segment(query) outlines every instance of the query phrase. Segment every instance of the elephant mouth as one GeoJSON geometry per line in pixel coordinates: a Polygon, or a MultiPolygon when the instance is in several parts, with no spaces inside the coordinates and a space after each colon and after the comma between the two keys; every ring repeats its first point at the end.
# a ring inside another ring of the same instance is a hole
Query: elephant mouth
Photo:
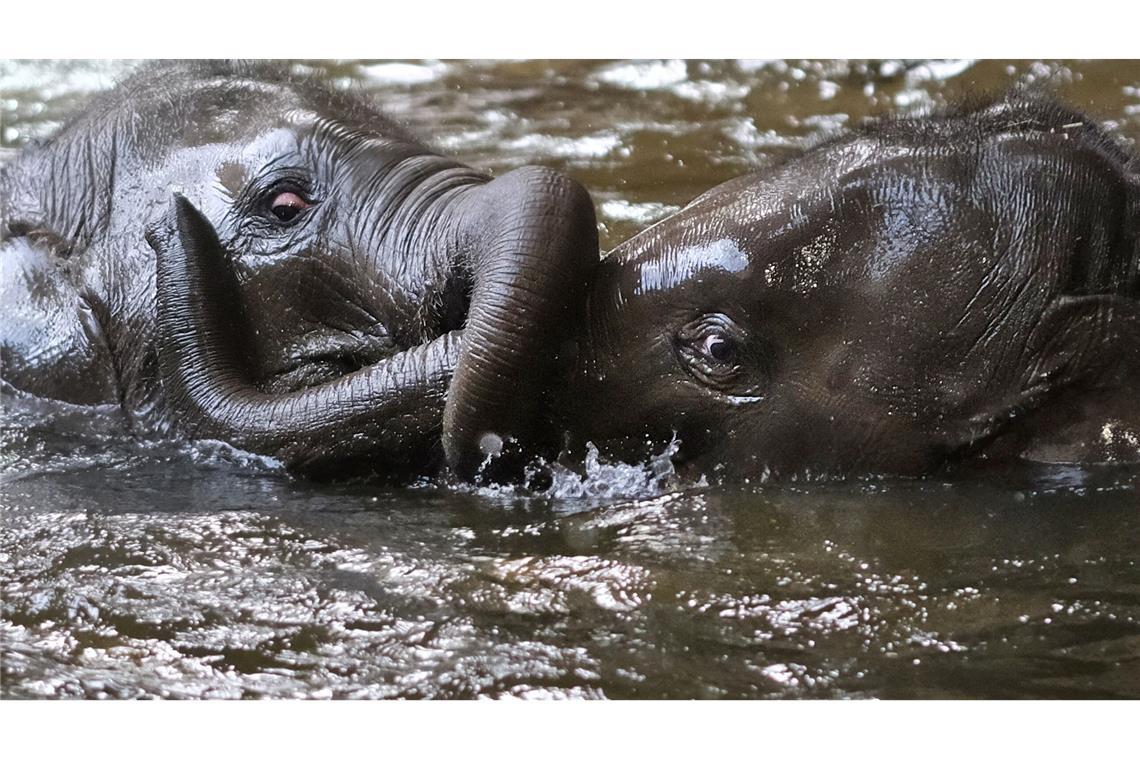
{"type": "Polygon", "coordinates": [[[359,335],[347,334],[341,331],[322,329],[308,333],[286,345],[272,363],[273,369],[262,383],[262,390],[269,393],[289,393],[318,385],[353,373],[390,357],[401,350],[390,341],[359,335]]]}
{"type": "MultiPolygon", "coordinates": [[[[277,352],[267,379],[261,384],[264,391],[270,393],[290,393],[319,385],[346,376],[390,358],[414,346],[398,344],[389,334],[389,328],[378,322],[363,330],[349,331],[338,328],[320,328],[306,333],[290,342],[277,352]]],[[[453,287],[448,286],[440,313],[420,344],[424,345],[442,336],[465,327],[470,308],[471,286],[469,281],[457,279],[453,287]]]]}
{"type": "Polygon", "coordinates": [[[320,385],[355,372],[377,362],[364,360],[359,353],[322,353],[293,357],[267,381],[262,384],[262,390],[268,393],[285,394],[320,385]]]}

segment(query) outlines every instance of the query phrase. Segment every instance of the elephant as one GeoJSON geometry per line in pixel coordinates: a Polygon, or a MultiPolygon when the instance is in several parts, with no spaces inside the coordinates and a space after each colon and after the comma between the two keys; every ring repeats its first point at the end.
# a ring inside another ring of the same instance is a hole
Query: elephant
{"type": "Polygon", "coordinates": [[[148,64],[102,95],[48,140],[25,149],[0,169],[0,378],[6,395],[23,394],[119,410],[131,431],[217,440],[280,460],[293,471],[315,475],[418,475],[445,467],[468,479],[510,440],[526,451],[546,445],[539,391],[560,362],[557,349],[583,317],[586,289],[599,256],[593,201],[578,182],[546,168],[523,167],[494,178],[433,151],[356,94],[328,89],[274,64],[203,61],[148,64]]]}
{"type": "Polygon", "coordinates": [[[578,455],[590,443],[604,456],[640,462],[671,443],[679,471],[736,482],[877,476],[923,476],[972,463],[999,466],[1015,462],[1136,462],[1140,456],[1140,160],[1089,118],[1040,93],[1020,91],[916,117],[886,117],[843,132],[776,164],[720,185],[613,249],[596,269],[570,367],[559,374],[550,413],[578,455]]]}

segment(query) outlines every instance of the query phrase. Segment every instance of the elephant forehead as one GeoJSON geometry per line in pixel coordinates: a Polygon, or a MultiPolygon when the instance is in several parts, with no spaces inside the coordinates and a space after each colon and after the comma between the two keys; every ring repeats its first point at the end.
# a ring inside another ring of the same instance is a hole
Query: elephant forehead
{"type": "Polygon", "coordinates": [[[669,249],[659,256],[637,262],[637,276],[635,280],[635,296],[657,291],[669,290],[704,272],[713,272],[733,274],[743,273],[749,266],[749,258],[735,241],[726,237],[707,243],[669,249]]]}
{"type": "MultiPolygon", "coordinates": [[[[839,232],[829,199],[800,197],[769,203],[769,213],[750,216],[718,208],[693,225],[684,220],[673,230],[662,229],[658,236],[635,255],[623,258],[633,275],[629,281],[634,295],[661,293],[686,285],[706,283],[711,295],[722,286],[736,292],[733,282],[752,289],[774,289],[804,293],[815,289],[845,270],[844,255],[855,247],[839,232]]],[[[740,199],[734,199],[733,206],[739,207],[740,199]]]]}

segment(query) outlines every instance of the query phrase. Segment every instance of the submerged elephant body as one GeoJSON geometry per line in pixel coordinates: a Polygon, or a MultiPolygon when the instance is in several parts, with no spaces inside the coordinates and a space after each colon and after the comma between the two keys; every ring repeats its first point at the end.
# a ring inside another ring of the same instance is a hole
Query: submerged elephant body
{"type": "Polygon", "coordinates": [[[938,116],[878,121],[763,171],[722,184],[598,260],[593,206],[580,185],[545,169],[525,168],[494,179],[430,151],[366,104],[261,66],[203,63],[152,66],[100,99],[60,133],[0,170],[0,357],[4,387],[76,403],[116,405],[139,427],[227,441],[311,473],[427,472],[444,459],[461,477],[518,473],[519,457],[493,457],[504,447],[526,459],[592,443],[610,456],[642,461],[672,441],[688,472],[729,480],[876,474],[919,475],[971,457],[1079,462],[1140,460],[1140,162],[1081,114],[1024,94],[938,116]]]}
{"type": "Polygon", "coordinates": [[[884,120],[815,147],[779,166],[728,182],[618,247],[603,260],[590,294],[576,368],[561,390],[561,419],[579,446],[591,441],[609,455],[639,460],[676,436],[680,457],[694,471],[730,480],[875,474],[923,475],[962,458],[1025,459],[1067,462],[1140,461],[1140,163],[1081,114],[1024,94],[932,117],[884,120]]]}
{"type": "Polygon", "coordinates": [[[592,204],[580,185],[548,170],[527,167],[495,179],[432,152],[366,103],[294,78],[274,67],[202,62],[151,66],[100,98],[46,143],[27,149],[0,172],[0,299],[5,303],[0,343],[4,382],[9,388],[80,404],[116,404],[138,428],[169,428],[279,457],[295,468],[316,472],[423,472],[444,457],[459,473],[469,477],[484,459],[487,433],[534,448],[542,436],[532,403],[563,329],[577,321],[597,246],[592,204]]]}

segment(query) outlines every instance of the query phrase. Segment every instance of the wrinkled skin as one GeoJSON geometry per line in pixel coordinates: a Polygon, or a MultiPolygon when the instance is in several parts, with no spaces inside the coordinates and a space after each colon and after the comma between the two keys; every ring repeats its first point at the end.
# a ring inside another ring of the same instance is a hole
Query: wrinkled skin
{"type": "Polygon", "coordinates": [[[678,437],[679,457],[692,472],[733,481],[873,474],[919,475],[967,458],[1026,459],[1060,462],[1134,461],[1140,453],[1140,164],[1079,114],[1021,94],[996,103],[934,117],[883,122],[820,145],[781,165],[723,184],[614,250],[604,259],[592,289],[575,372],[560,389],[562,422],[578,447],[591,440],[610,455],[639,460],[678,437]]]}
{"type": "Polygon", "coordinates": [[[514,439],[525,450],[542,450],[547,433],[538,423],[538,387],[547,384],[565,328],[579,321],[587,281],[598,257],[593,205],[580,185],[548,170],[527,167],[494,179],[431,151],[365,103],[290,77],[273,67],[203,62],[151,66],[102,97],[45,144],[27,149],[0,173],[0,355],[4,390],[121,409],[134,429],[224,440],[247,450],[279,457],[295,469],[318,474],[407,474],[433,469],[443,458],[462,477],[473,477],[489,452],[514,439]]]}

